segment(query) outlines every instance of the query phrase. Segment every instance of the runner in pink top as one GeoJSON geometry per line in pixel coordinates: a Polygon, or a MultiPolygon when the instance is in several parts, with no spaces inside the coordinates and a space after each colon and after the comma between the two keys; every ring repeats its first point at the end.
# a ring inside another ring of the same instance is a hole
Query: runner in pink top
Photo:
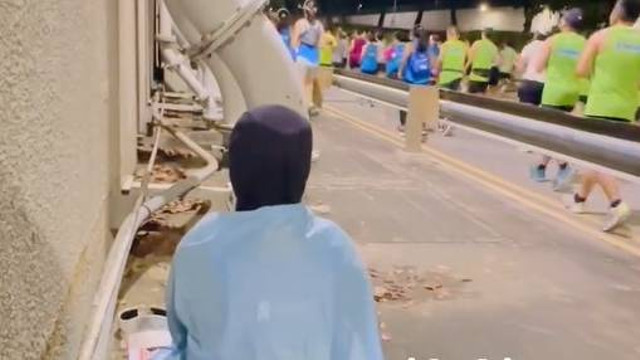
{"type": "Polygon", "coordinates": [[[356,68],[356,69],[360,67],[361,61],[362,51],[365,45],[366,45],[366,41],[363,35],[357,34],[352,43],[350,52],[349,57],[349,64],[352,69],[356,68]]]}

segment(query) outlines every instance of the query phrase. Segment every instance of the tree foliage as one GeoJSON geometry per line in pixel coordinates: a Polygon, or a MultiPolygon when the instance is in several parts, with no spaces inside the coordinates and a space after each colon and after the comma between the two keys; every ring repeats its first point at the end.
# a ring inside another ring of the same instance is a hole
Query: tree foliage
{"type": "Polygon", "coordinates": [[[559,11],[570,8],[577,7],[581,8],[584,12],[585,16],[584,26],[586,30],[594,30],[607,23],[610,11],[617,0],[601,0],[597,1],[591,0],[529,0],[526,5],[526,18],[525,29],[529,29],[534,16],[547,7],[553,11],[559,11]]]}

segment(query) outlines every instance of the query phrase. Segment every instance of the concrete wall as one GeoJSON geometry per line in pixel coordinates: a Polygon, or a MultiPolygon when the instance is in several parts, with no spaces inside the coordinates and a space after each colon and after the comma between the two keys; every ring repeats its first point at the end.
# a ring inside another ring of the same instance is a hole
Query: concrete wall
{"type": "Polygon", "coordinates": [[[438,10],[436,11],[432,11],[424,12],[421,21],[421,25],[424,29],[429,30],[440,31],[444,30],[451,25],[451,10],[438,10]]]}
{"type": "Polygon", "coordinates": [[[369,15],[359,15],[347,16],[345,21],[349,24],[355,25],[376,26],[378,25],[380,14],[373,14],[369,15]]]}
{"type": "Polygon", "coordinates": [[[107,225],[110,196],[119,173],[119,153],[117,117],[117,2],[113,0],[0,0],[0,171],[0,359],[74,359],[90,312],[91,303],[111,236],[107,225]]]}
{"type": "MultiPolygon", "coordinates": [[[[482,12],[479,8],[461,9],[456,11],[459,28],[463,31],[468,31],[481,30],[490,27],[496,30],[521,32],[524,28],[525,18],[524,8],[502,7],[491,7],[486,11],[482,12]]],[[[443,31],[450,25],[451,19],[450,10],[436,10],[423,12],[421,24],[425,29],[435,31],[443,31]]],[[[387,13],[385,17],[383,26],[386,28],[400,28],[409,29],[413,28],[417,16],[417,12],[401,12],[397,13],[387,13]]],[[[370,15],[357,15],[347,16],[347,23],[358,25],[377,26],[380,14],[372,14],[370,15]]],[[[548,27],[551,21],[552,23],[554,14],[542,12],[538,18],[537,23],[539,27],[548,27]]]]}
{"type": "Polygon", "coordinates": [[[487,11],[483,12],[478,8],[458,10],[456,13],[459,27],[463,31],[481,30],[489,27],[501,31],[513,31],[520,32],[524,30],[525,14],[523,8],[503,7],[490,7],[487,11]]]}
{"type": "Polygon", "coordinates": [[[397,13],[387,13],[384,20],[384,27],[387,28],[412,29],[414,27],[415,21],[418,15],[417,12],[401,12],[397,13]]]}

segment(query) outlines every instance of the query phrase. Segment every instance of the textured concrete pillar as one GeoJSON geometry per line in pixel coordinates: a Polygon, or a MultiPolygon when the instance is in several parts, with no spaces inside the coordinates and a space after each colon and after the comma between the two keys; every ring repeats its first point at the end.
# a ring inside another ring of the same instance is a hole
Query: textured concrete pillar
{"type": "Polygon", "coordinates": [[[437,88],[431,87],[416,86],[410,88],[409,97],[409,104],[406,131],[406,150],[410,152],[420,152],[423,137],[422,133],[423,129],[432,130],[436,128],[439,114],[439,92],[437,88]]]}

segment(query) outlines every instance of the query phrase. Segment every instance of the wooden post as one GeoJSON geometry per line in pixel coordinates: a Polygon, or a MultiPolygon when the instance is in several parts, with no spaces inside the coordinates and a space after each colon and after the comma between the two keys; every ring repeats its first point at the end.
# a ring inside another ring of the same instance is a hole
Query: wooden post
{"type": "Polygon", "coordinates": [[[423,136],[423,130],[431,130],[436,128],[439,116],[439,90],[435,87],[411,86],[409,93],[409,104],[406,128],[406,150],[410,152],[417,152],[421,151],[421,147],[423,136]]]}

